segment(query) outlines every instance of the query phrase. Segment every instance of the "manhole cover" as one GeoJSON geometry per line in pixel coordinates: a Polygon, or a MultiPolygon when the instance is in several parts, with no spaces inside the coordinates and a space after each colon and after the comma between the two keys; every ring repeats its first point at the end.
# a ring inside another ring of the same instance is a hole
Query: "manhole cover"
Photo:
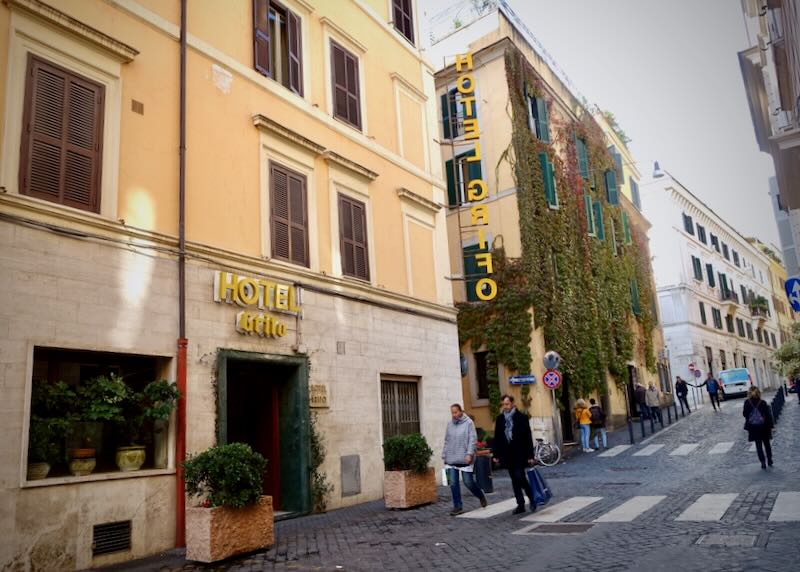
{"type": "Polygon", "coordinates": [[[526,532],[529,534],[577,534],[585,532],[592,528],[594,524],[572,523],[554,523],[552,524],[540,524],[534,527],[532,527],[526,532]]]}
{"type": "Polygon", "coordinates": [[[732,535],[708,534],[706,535],[702,535],[696,542],[697,545],[734,547],[754,547],[757,537],[756,535],[732,535]]]}

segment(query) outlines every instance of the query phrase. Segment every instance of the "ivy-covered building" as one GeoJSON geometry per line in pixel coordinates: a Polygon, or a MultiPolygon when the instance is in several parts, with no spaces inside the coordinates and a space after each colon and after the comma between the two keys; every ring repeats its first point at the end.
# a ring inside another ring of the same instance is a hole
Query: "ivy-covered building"
{"type": "Polygon", "coordinates": [[[498,1],[493,9],[435,43],[428,52],[433,61],[449,63],[435,74],[443,159],[448,189],[447,222],[454,296],[459,308],[459,339],[462,355],[462,384],[466,409],[476,420],[476,425],[490,430],[501,393],[514,393],[521,408],[529,412],[535,436],[572,440],[571,412],[576,398],[596,397],[604,406],[613,425],[624,423],[635,382],[660,385],[668,403],[671,389],[667,361],[659,359],[664,342],[658,323],[647,235],[649,224],[640,211],[637,170],[625,146],[624,134],[600,112],[595,118],[546,58],[544,50],[504,1],[498,1]],[[542,383],[544,353],[555,349],[562,357],[563,385],[555,393],[560,414],[554,414],[553,395],[542,383]],[[535,376],[530,385],[513,385],[511,376],[535,376]]]}

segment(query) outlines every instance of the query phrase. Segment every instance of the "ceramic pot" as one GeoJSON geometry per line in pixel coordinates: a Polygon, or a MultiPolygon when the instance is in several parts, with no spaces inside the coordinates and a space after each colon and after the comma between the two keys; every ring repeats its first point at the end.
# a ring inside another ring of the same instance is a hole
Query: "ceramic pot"
{"type": "Polygon", "coordinates": [[[45,462],[33,462],[28,464],[27,469],[27,480],[40,480],[45,478],[48,474],[51,468],[49,464],[45,462]]]}
{"type": "Polygon", "coordinates": [[[97,464],[95,458],[73,458],[69,464],[69,469],[74,476],[85,476],[91,474],[97,464]]]}
{"type": "Polygon", "coordinates": [[[130,446],[128,447],[118,447],[116,454],[116,463],[120,471],[134,471],[139,470],[145,461],[145,446],[130,446]]]}

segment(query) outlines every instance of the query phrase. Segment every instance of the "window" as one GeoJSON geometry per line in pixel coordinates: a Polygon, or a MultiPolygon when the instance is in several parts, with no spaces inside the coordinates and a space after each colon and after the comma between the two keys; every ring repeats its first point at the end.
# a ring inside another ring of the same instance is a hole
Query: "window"
{"type": "Polygon", "coordinates": [[[631,304],[632,312],[637,316],[641,316],[640,297],[639,299],[638,284],[635,278],[630,281],[631,304]]]}
{"type": "Polygon", "coordinates": [[[641,211],[642,209],[641,201],[638,182],[631,177],[629,180],[631,191],[632,201],[637,210],[641,211]]]}
{"type": "Polygon", "coordinates": [[[528,97],[529,127],[539,140],[545,143],[550,143],[548,109],[546,99],[539,97],[528,97]]]}
{"type": "Polygon", "coordinates": [[[303,96],[302,61],[301,21],[296,14],[271,0],[254,0],[254,53],[255,69],[264,75],[272,78],[299,95],[303,96]]]}
{"type": "Polygon", "coordinates": [[[595,227],[596,236],[600,240],[604,240],[605,236],[604,224],[603,217],[602,209],[602,205],[600,201],[594,201],[593,204],[595,227]]]}
{"type": "Polygon", "coordinates": [[[741,297],[741,304],[745,305],[748,304],[748,299],[749,301],[747,290],[744,285],[740,285],[741,297]]]}
{"type": "Polygon", "coordinates": [[[585,142],[579,137],[575,136],[576,150],[578,165],[578,169],[582,177],[585,179],[589,179],[589,166],[587,150],[585,142]]]}
{"type": "Polygon", "coordinates": [[[692,256],[692,263],[694,275],[695,280],[703,281],[702,264],[699,258],[692,256]]]}
{"type": "Polygon", "coordinates": [[[719,350],[720,354],[720,366],[721,370],[726,370],[727,368],[727,359],[726,352],[723,348],[719,350]]]}
{"type": "Polygon", "coordinates": [[[617,176],[615,170],[609,170],[604,173],[604,180],[605,184],[607,201],[612,205],[619,205],[619,197],[617,185],[617,176]]]}
{"type": "MultiPolygon", "coordinates": [[[[441,105],[443,128],[443,135],[444,139],[455,139],[464,133],[464,122],[463,107],[461,104],[461,95],[455,87],[441,96],[441,105]]],[[[472,102],[473,110],[473,117],[477,116],[477,100],[472,102]]]]}
{"type": "Polygon", "coordinates": [[[779,347],[777,346],[775,334],[771,332],[770,334],[772,345],[775,348],[779,347]]]}
{"type": "Polygon", "coordinates": [[[724,257],[726,260],[730,260],[728,246],[723,241],[722,246],[722,253],[724,257]]]}
{"type": "Polygon", "coordinates": [[[394,27],[410,42],[414,45],[414,32],[412,6],[412,0],[393,0],[393,13],[394,27]]]}
{"type": "Polygon", "coordinates": [[[720,247],[718,237],[712,233],[710,233],[710,243],[713,248],[719,253],[720,251],[720,247]]]}
{"type": "Polygon", "coordinates": [[[714,288],[716,285],[714,272],[712,264],[706,263],[707,281],[710,287],[714,288]]]}
{"type": "Polygon", "coordinates": [[[694,235],[694,226],[692,217],[684,213],[683,214],[683,218],[684,230],[689,234],[694,235]]]}
{"type": "Polygon", "coordinates": [[[747,356],[743,354],[742,355],[742,367],[747,368],[747,356]]]}
{"type": "Polygon", "coordinates": [[[384,439],[393,436],[416,433],[420,433],[418,386],[418,381],[399,380],[382,376],[381,383],[382,419],[384,439]]]}
{"type": "Polygon", "coordinates": [[[699,301],[699,306],[701,321],[702,324],[705,325],[707,324],[707,320],[704,303],[701,301],[700,303],[699,301]]]}
{"type": "Polygon", "coordinates": [[[733,261],[735,265],[735,266],[740,267],[740,262],[738,253],[734,250],[732,250],[733,261]]]}
{"type": "Polygon", "coordinates": [[[625,244],[632,244],[632,239],[629,220],[627,212],[623,211],[622,216],[623,232],[625,244]]]}
{"type": "Polygon", "coordinates": [[[309,258],[306,178],[302,175],[275,163],[270,162],[270,197],[272,257],[305,266],[309,266],[309,258]]]}
{"type": "Polygon", "coordinates": [[[672,393],[672,386],[670,378],[669,379],[668,368],[662,363],[658,363],[657,368],[660,386],[661,391],[665,393],[672,393]]]}
{"type": "Polygon", "coordinates": [[[722,330],[723,327],[721,314],[720,310],[716,308],[712,308],[712,316],[715,328],[722,330]]]}
{"type": "Polygon", "coordinates": [[[608,150],[611,155],[613,159],[615,164],[615,168],[616,180],[624,184],[624,174],[622,156],[617,150],[616,146],[612,145],[608,147],[608,150]]]}
{"type": "Polygon", "coordinates": [[[448,189],[448,203],[450,207],[456,207],[467,202],[466,190],[470,180],[478,179],[482,179],[482,171],[480,161],[468,161],[468,157],[475,157],[475,151],[473,149],[459,155],[453,160],[446,161],[445,166],[448,189]]]}
{"type": "Polygon", "coordinates": [[[555,173],[553,164],[547,154],[548,153],[543,152],[539,154],[540,165],[542,171],[545,193],[545,197],[549,208],[554,209],[558,208],[558,200],[555,173]]]}
{"type": "Polygon", "coordinates": [[[727,314],[725,318],[727,331],[730,333],[734,333],[734,320],[733,316],[727,314]]]}
{"type": "Polygon", "coordinates": [[[746,324],[747,336],[749,340],[753,340],[753,329],[751,323],[747,322],[746,324]]]}
{"type": "Polygon", "coordinates": [[[340,239],[342,266],[342,271],[344,275],[366,280],[370,280],[366,219],[366,208],[364,203],[340,194],[339,197],[340,239]]]}
{"type": "Polygon", "coordinates": [[[487,358],[488,352],[475,352],[474,355],[476,370],[475,368],[475,373],[477,385],[477,399],[485,399],[489,398],[487,368],[487,358]]]}
{"type": "Polygon", "coordinates": [[[584,191],[584,202],[585,212],[587,223],[587,231],[588,235],[592,236],[596,236],[596,232],[594,219],[594,215],[591,196],[587,188],[584,191]]]}
{"type": "Polygon", "coordinates": [[[20,193],[41,199],[92,212],[100,212],[100,199],[104,100],[105,88],[101,85],[29,54],[25,90],[19,176],[20,180],[20,193]]]}
{"type": "Polygon", "coordinates": [[[156,357],[36,347],[34,351],[31,387],[31,414],[29,428],[28,462],[42,461],[50,463],[51,467],[48,477],[62,477],[70,475],[67,458],[72,449],[92,449],[90,454],[95,460],[94,474],[121,471],[116,462],[116,449],[136,443],[145,446],[145,460],[142,468],[167,468],[167,448],[169,427],[160,428],[154,419],[142,414],[153,403],[146,398],[145,387],[155,381],[174,390],[174,384],[159,381],[168,369],[169,359],[156,357]],[[110,404],[101,398],[112,393],[120,401],[110,404]],[[113,421],[118,416],[124,419],[123,423],[113,421]]]}
{"type": "Polygon", "coordinates": [[[763,339],[762,332],[761,328],[757,328],[756,331],[756,336],[757,340],[759,343],[763,343],[763,339]]]}
{"type": "Polygon", "coordinates": [[[612,217],[609,222],[610,224],[610,235],[612,243],[612,250],[615,257],[619,254],[618,247],[616,235],[616,226],[614,218],[612,217]]]}
{"type": "Polygon", "coordinates": [[[479,243],[469,246],[465,246],[463,250],[463,262],[464,276],[466,291],[466,297],[467,301],[474,302],[480,301],[476,289],[477,282],[483,277],[487,275],[486,268],[477,265],[476,254],[488,252],[488,249],[480,249],[479,243]]]}
{"type": "Polygon", "coordinates": [[[706,232],[704,227],[698,224],[697,225],[697,235],[700,242],[704,244],[707,244],[706,232]]]}
{"type": "Polygon", "coordinates": [[[359,63],[357,57],[332,40],[331,45],[332,73],[332,87],[334,111],[334,116],[352,125],[361,130],[361,108],[359,78],[359,63]]]}
{"type": "Polygon", "coordinates": [[[706,357],[707,361],[708,371],[712,373],[713,375],[713,355],[712,348],[707,346],[705,347],[706,353],[706,357]]]}
{"type": "Polygon", "coordinates": [[[742,319],[737,318],[736,320],[737,332],[740,337],[745,337],[745,334],[744,323],[742,319]]]}
{"type": "Polygon", "coordinates": [[[731,298],[731,292],[729,287],[727,278],[726,274],[722,273],[718,273],[719,282],[722,300],[726,300],[731,298]]]}

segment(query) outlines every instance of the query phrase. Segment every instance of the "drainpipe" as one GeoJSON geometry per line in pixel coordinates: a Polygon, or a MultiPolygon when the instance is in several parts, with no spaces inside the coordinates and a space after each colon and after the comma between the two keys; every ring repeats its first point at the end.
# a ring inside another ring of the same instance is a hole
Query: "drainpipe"
{"type": "Polygon", "coordinates": [[[187,0],[181,0],[180,41],[180,62],[179,143],[179,310],[179,337],[177,341],[177,386],[180,392],[177,411],[176,472],[176,548],[185,547],[185,502],[183,462],[186,455],[187,344],[186,333],[185,278],[185,204],[186,162],[186,76],[187,42],[186,38],[187,18],[187,0]]]}

